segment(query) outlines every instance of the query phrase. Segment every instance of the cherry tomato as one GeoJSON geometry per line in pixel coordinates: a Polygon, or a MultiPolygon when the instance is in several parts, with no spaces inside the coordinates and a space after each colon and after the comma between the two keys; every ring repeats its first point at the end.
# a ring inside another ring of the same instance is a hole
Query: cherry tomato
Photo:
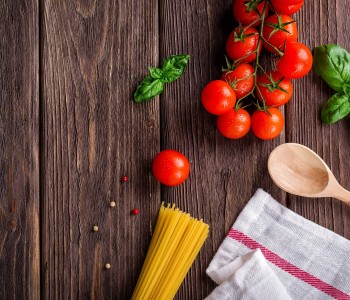
{"type": "Polygon", "coordinates": [[[217,127],[220,133],[226,137],[232,139],[237,139],[241,138],[246,135],[249,131],[251,122],[249,113],[242,108],[237,109],[239,110],[233,109],[227,114],[218,116],[217,121],[217,127]]]}
{"type": "Polygon", "coordinates": [[[310,70],[312,66],[313,58],[311,53],[307,46],[301,43],[297,42],[291,42],[286,44],[286,48],[282,57],[278,62],[276,66],[277,70],[284,76],[291,79],[299,78],[305,76],[310,70]]]}
{"type": "MultiPolygon", "coordinates": [[[[229,36],[226,43],[226,50],[227,54],[231,60],[235,61],[239,61],[239,63],[248,63],[254,61],[256,58],[256,50],[258,45],[259,35],[258,31],[254,28],[250,27],[244,29],[237,27],[229,36]]],[[[260,53],[261,49],[261,45],[258,52],[260,53]]]]}
{"type": "Polygon", "coordinates": [[[210,113],[215,115],[219,115],[227,113],[233,108],[236,102],[236,98],[235,94],[233,90],[229,84],[221,80],[214,80],[205,86],[204,91],[203,89],[201,100],[202,98],[202,103],[205,109],[210,113]]]}
{"type": "MultiPolygon", "coordinates": [[[[234,0],[233,7],[233,13],[235,20],[243,25],[249,25],[256,21],[252,26],[255,27],[259,26],[261,22],[259,14],[255,11],[254,7],[249,7],[249,0],[234,0]]],[[[265,1],[256,6],[256,9],[260,12],[258,13],[262,14],[265,3],[265,1]]],[[[267,9],[265,15],[267,15],[267,9]]]]}
{"type": "Polygon", "coordinates": [[[260,110],[254,112],[251,118],[251,124],[253,133],[259,138],[263,140],[269,140],[274,138],[278,136],[281,132],[284,126],[284,119],[282,113],[276,108],[270,107],[272,108],[268,108],[268,112],[260,110]]]}
{"type": "Polygon", "coordinates": [[[154,175],[157,180],[165,185],[170,186],[175,186],[180,184],[185,181],[188,177],[190,170],[190,165],[186,157],[181,153],[177,151],[173,150],[164,150],[159,153],[153,160],[152,169],[154,175]]]}
{"type": "Polygon", "coordinates": [[[227,82],[233,89],[235,93],[237,99],[241,99],[242,98],[251,92],[254,86],[254,68],[250,65],[245,63],[240,65],[233,70],[231,71],[227,71],[223,72],[221,79],[227,82]]]}
{"type": "Polygon", "coordinates": [[[289,16],[295,13],[300,10],[304,3],[304,0],[301,1],[300,3],[293,5],[284,4],[284,3],[277,0],[271,0],[271,2],[274,8],[277,13],[281,13],[289,16]]]}
{"type": "Polygon", "coordinates": [[[276,71],[271,71],[261,76],[257,79],[257,83],[259,91],[256,92],[258,97],[262,102],[262,96],[265,100],[267,106],[281,106],[288,102],[292,96],[293,90],[292,84],[290,80],[286,78],[284,78],[281,74],[276,71]]]}
{"type": "Polygon", "coordinates": [[[285,44],[287,42],[293,42],[297,40],[297,33],[298,33],[296,24],[293,19],[286,15],[280,14],[276,15],[273,15],[267,18],[265,25],[263,29],[263,35],[264,39],[269,43],[263,42],[264,47],[271,52],[276,53],[273,47],[268,44],[270,44],[280,50],[284,50],[285,44]]]}

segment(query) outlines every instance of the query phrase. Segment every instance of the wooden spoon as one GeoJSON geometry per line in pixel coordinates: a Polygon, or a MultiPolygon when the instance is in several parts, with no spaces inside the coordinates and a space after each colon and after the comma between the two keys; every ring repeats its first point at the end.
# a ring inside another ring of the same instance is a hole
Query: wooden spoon
{"type": "Polygon", "coordinates": [[[268,160],[268,169],[271,177],[277,186],[289,193],[306,197],[334,197],[339,199],[349,205],[350,205],[350,192],[346,190],[340,185],[327,165],[314,151],[302,145],[294,143],[286,143],[275,148],[271,153],[268,160]]]}

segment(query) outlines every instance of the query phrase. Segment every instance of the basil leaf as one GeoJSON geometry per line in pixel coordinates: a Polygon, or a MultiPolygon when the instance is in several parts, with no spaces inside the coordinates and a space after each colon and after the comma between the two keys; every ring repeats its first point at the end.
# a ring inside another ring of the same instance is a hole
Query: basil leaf
{"type": "Polygon", "coordinates": [[[163,75],[163,71],[161,69],[157,68],[149,68],[151,77],[155,79],[161,79],[163,75]]]}
{"type": "Polygon", "coordinates": [[[167,83],[172,82],[176,80],[183,75],[184,72],[189,60],[190,56],[186,54],[180,54],[182,55],[177,55],[171,56],[163,61],[162,66],[163,75],[162,76],[162,80],[167,83]]]}
{"type": "Polygon", "coordinates": [[[181,55],[177,55],[171,56],[163,61],[162,68],[149,68],[150,75],[145,78],[138,87],[134,94],[134,98],[135,102],[140,103],[144,101],[149,100],[163,92],[165,84],[166,83],[172,82],[181,77],[184,72],[189,60],[189,55],[183,54],[181,55]]]}
{"type": "Polygon", "coordinates": [[[314,48],[314,68],[315,70],[331,88],[339,92],[343,90],[343,84],[350,84],[350,54],[346,50],[341,47],[337,45],[332,44],[328,44],[314,48]]]}
{"type": "Polygon", "coordinates": [[[350,112],[350,99],[347,95],[342,92],[339,92],[335,94],[325,103],[321,115],[322,122],[328,124],[332,124],[347,116],[350,112]]]}
{"type": "Polygon", "coordinates": [[[155,79],[150,76],[147,76],[138,87],[135,93],[134,94],[134,98],[135,102],[140,103],[144,101],[149,100],[163,92],[164,87],[164,83],[159,79],[155,79]]]}
{"type": "Polygon", "coordinates": [[[348,84],[346,84],[343,86],[343,90],[346,95],[350,98],[350,85],[348,84]]]}

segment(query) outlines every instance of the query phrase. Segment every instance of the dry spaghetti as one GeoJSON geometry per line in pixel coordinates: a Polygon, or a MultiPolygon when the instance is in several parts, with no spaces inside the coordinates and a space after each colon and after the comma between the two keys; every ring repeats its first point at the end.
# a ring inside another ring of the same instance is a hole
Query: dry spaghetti
{"type": "Polygon", "coordinates": [[[133,300],[145,299],[173,299],[192,264],[208,235],[209,230],[209,226],[201,220],[194,219],[187,213],[180,211],[175,205],[166,207],[162,204],[160,209],[156,226],[143,267],[132,297],[133,300]]]}

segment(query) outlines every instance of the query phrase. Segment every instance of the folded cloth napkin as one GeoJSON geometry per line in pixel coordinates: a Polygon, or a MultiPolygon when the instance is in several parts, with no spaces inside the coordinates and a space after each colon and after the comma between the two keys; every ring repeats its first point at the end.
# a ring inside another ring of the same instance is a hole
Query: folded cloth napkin
{"type": "MultiPolygon", "coordinates": [[[[219,285],[210,295],[206,300],[227,299],[232,299],[249,300],[254,299],[258,300],[263,299],[280,299],[289,300],[291,299],[283,285],[268,264],[260,249],[257,249],[239,257],[221,268],[209,271],[210,275],[219,285]]],[[[219,250],[231,252],[229,248],[219,250]]]]}
{"type": "Polygon", "coordinates": [[[206,299],[261,299],[282,300],[293,299],[350,299],[350,241],[296,214],[277,202],[260,188],[250,200],[239,216],[218,250],[207,270],[207,274],[219,285],[206,299]]]}

